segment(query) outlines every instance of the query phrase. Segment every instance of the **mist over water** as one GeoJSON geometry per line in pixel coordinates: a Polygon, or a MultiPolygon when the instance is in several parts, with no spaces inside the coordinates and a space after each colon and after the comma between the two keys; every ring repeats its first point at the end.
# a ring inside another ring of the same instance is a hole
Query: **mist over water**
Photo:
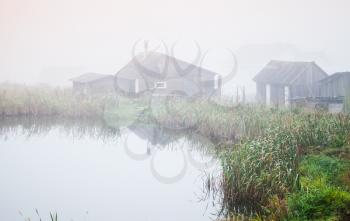
{"type": "MultiPolygon", "coordinates": [[[[59,0],[0,0],[0,220],[36,220],[38,210],[44,220],[49,220],[49,212],[57,212],[60,220],[124,220],[209,221],[219,217],[259,215],[262,220],[278,220],[300,212],[291,208],[289,197],[296,194],[309,198],[309,186],[302,181],[308,176],[299,164],[305,161],[303,155],[321,159],[311,163],[318,163],[328,171],[330,167],[321,160],[342,163],[349,160],[350,102],[349,96],[350,78],[346,72],[329,78],[333,73],[350,71],[350,12],[350,1],[346,0],[158,0],[59,0]],[[260,72],[261,82],[252,80],[260,72]]],[[[330,188],[335,191],[341,190],[336,182],[315,188],[313,192],[321,195],[330,188]]],[[[350,209],[333,208],[322,199],[322,207],[338,212],[350,209]]],[[[346,168],[344,174],[332,169],[332,177],[349,177],[346,168]]],[[[323,180],[324,173],[317,174],[309,182],[323,180]]],[[[319,208],[318,202],[307,205],[313,215],[312,206],[319,208]]],[[[349,194],[347,189],[333,196],[349,194]]],[[[296,199],[294,206],[305,201],[296,199]]]]}
{"type": "Polygon", "coordinates": [[[209,201],[203,201],[203,181],[205,172],[213,169],[216,163],[209,151],[204,150],[204,142],[195,148],[183,135],[169,136],[168,141],[150,140],[140,137],[139,133],[149,129],[136,126],[132,129],[122,128],[110,128],[98,122],[79,121],[73,122],[57,119],[46,120],[14,119],[2,119],[0,131],[0,175],[2,179],[0,191],[2,197],[0,201],[1,206],[0,210],[1,218],[5,220],[22,220],[19,211],[27,217],[36,218],[35,209],[38,209],[43,218],[48,218],[48,212],[57,212],[61,220],[109,220],[113,216],[117,220],[177,220],[212,220],[215,210],[209,201]],[[142,155],[146,157],[140,158],[135,157],[142,155]]]}
{"type": "Polygon", "coordinates": [[[178,42],[175,55],[191,63],[196,52],[193,42],[198,42],[203,53],[209,49],[215,59],[207,58],[203,65],[218,73],[223,73],[232,66],[232,62],[224,53],[215,53],[227,47],[236,53],[239,63],[238,75],[223,91],[227,94],[232,94],[232,85],[246,85],[248,93],[254,94],[255,87],[251,79],[270,59],[315,61],[329,73],[350,70],[348,59],[350,50],[348,42],[350,32],[347,22],[350,18],[347,12],[350,6],[348,1],[342,0],[281,1],[273,0],[264,1],[252,0],[247,1],[239,0],[231,1],[221,0],[214,3],[206,1],[166,1],[152,0],[147,2],[134,0],[126,2],[105,0],[101,1],[46,1],[36,0],[28,2],[3,0],[0,4],[0,81],[7,81],[30,84],[45,83],[53,85],[70,86],[69,79],[86,72],[95,72],[103,74],[114,74],[124,66],[131,58],[132,47],[138,39],[149,39],[154,42],[164,41],[168,45],[178,42]]]}

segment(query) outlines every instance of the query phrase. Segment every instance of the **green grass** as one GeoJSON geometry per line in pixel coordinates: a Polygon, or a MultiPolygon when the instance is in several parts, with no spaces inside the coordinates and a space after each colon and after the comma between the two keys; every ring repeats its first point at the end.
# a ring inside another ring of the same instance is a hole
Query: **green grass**
{"type": "Polygon", "coordinates": [[[306,189],[295,193],[289,197],[288,201],[289,211],[288,220],[345,220],[343,221],[349,220],[350,216],[350,193],[338,188],[326,184],[321,180],[311,185],[308,189],[306,189]]]}
{"type": "Polygon", "coordinates": [[[301,184],[301,189],[291,194],[288,198],[289,213],[288,218],[290,220],[350,220],[350,196],[348,180],[343,180],[344,176],[348,176],[350,171],[350,162],[323,155],[311,155],[305,157],[300,166],[300,171],[302,175],[301,184]]]}
{"type": "Polygon", "coordinates": [[[217,177],[211,177],[207,184],[209,191],[215,191],[220,200],[222,207],[222,214],[229,215],[235,212],[237,208],[255,208],[258,216],[268,220],[280,220],[284,219],[297,220],[307,219],[312,220],[319,219],[346,220],[348,212],[350,173],[349,165],[350,153],[350,115],[346,113],[334,114],[323,112],[307,112],[296,109],[291,110],[271,108],[252,105],[242,105],[227,107],[203,100],[191,100],[172,98],[162,98],[149,100],[140,98],[136,99],[129,99],[105,97],[81,97],[74,95],[72,91],[61,89],[0,85],[0,115],[5,116],[34,115],[38,116],[93,117],[104,118],[109,125],[115,127],[128,126],[137,121],[147,123],[158,124],[167,128],[179,129],[183,128],[190,129],[212,141],[223,151],[219,154],[222,164],[222,173],[217,177]],[[335,206],[329,204],[335,202],[335,206]]]}
{"type": "Polygon", "coordinates": [[[142,115],[147,107],[147,105],[145,101],[140,99],[127,99],[119,97],[116,102],[111,102],[106,106],[104,114],[104,118],[107,123],[111,126],[117,128],[125,126],[129,126],[140,121],[142,115]]]}
{"type": "Polygon", "coordinates": [[[342,187],[349,190],[350,186],[347,179],[345,179],[350,173],[350,161],[342,160],[338,158],[321,155],[309,155],[301,162],[299,170],[301,174],[304,178],[304,180],[309,180],[314,181],[312,180],[322,179],[328,184],[336,186],[342,187]]]}
{"type": "MultiPolygon", "coordinates": [[[[223,171],[220,177],[211,178],[210,186],[221,198],[222,209],[221,214],[229,215],[238,207],[256,207],[257,215],[266,219],[279,220],[286,218],[287,214],[283,215],[281,211],[293,211],[299,211],[301,207],[293,206],[297,203],[290,204],[285,203],[289,194],[293,193],[297,194],[293,203],[305,197],[301,191],[307,183],[320,179],[326,180],[327,190],[321,198],[330,195],[331,199],[339,197],[339,203],[343,202],[346,204],[350,176],[349,161],[346,157],[349,141],[350,119],[347,114],[307,113],[302,111],[298,112],[272,109],[249,110],[241,112],[243,119],[259,117],[260,119],[251,119],[250,122],[259,122],[255,128],[247,128],[256,135],[251,137],[251,133],[242,136],[239,143],[226,145],[227,150],[221,154],[223,171]],[[319,153],[327,153],[331,156],[312,156],[310,149],[315,150],[319,153]]],[[[345,216],[325,202],[324,206],[330,210],[329,216],[336,215],[339,217],[345,216]]],[[[322,201],[309,200],[310,206],[319,207],[322,201]]],[[[246,127],[252,125],[242,123],[246,127]]],[[[239,107],[243,109],[247,107],[239,107]]]]}

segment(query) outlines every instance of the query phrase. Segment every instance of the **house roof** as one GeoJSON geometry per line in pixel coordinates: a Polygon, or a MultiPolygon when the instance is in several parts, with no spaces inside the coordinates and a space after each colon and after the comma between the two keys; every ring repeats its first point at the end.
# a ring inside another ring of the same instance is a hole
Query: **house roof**
{"type": "Polygon", "coordinates": [[[335,73],[325,78],[320,80],[321,83],[327,83],[338,79],[344,76],[349,77],[350,77],[350,72],[338,72],[336,73],[335,73]]]}
{"type": "Polygon", "coordinates": [[[253,79],[254,81],[259,82],[273,84],[291,85],[296,84],[312,84],[328,76],[326,72],[321,69],[315,62],[300,62],[278,61],[275,60],[268,63],[253,79]]]}
{"type": "Polygon", "coordinates": [[[217,73],[184,61],[168,55],[156,52],[150,52],[146,55],[143,53],[137,55],[125,66],[117,73],[117,76],[124,79],[131,79],[140,78],[140,74],[141,75],[148,79],[171,78],[191,78],[199,76],[201,80],[213,80],[215,75],[217,75],[217,73]]]}
{"type": "Polygon", "coordinates": [[[69,79],[73,82],[81,83],[85,83],[94,82],[94,81],[102,79],[108,77],[114,77],[111,75],[107,75],[95,73],[86,73],[84,74],[83,74],[75,78],[69,79]]]}

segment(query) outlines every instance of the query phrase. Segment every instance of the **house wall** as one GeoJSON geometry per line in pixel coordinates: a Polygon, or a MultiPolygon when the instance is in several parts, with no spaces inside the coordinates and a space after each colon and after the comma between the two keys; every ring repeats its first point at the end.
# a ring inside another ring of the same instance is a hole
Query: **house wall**
{"type": "Polygon", "coordinates": [[[221,79],[218,79],[217,83],[213,80],[200,81],[199,79],[195,80],[193,78],[179,77],[178,78],[162,79],[147,79],[147,81],[144,79],[139,80],[140,84],[146,85],[150,85],[144,89],[149,88],[152,92],[153,95],[158,96],[162,96],[176,94],[180,94],[184,96],[220,96],[221,92],[222,84],[221,79]],[[154,88],[154,85],[158,82],[166,82],[166,88],[154,88]]]}
{"type": "Polygon", "coordinates": [[[290,88],[291,98],[310,97],[308,96],[311,96],[312,95],[311,90],[307,85],[291,85],[290,88]]]}
{"type": "Polygon", "coordinates": [[[343,75],[330,81],[324,82],[326,83],[321,83],[321,96],[324,97],[333,97],[348,96],[350,93],[350,76],[346,75],[343,75]]]}
{"type": "Polygon", "coordinates": [[[88,94],[93,95],[97,94],[96,95],[112,93],[114,92],[114,87],[113,76],[105,78],[95,81],[86,83],[74,82],[73,83],[73,89],[75,93],[88,94]]]}
{"type": "Polygon", "coordinates": [[[270,86],[271,96],[270,94],[271,100],[271,105],[278,106],[284,106],[285,104],[285,86],[283,85],[275,85],[275,84],[270,86]]]}
{"type": "Polygon", "coordinates": [[[256,98],[258,103],[263,104],[265,104],[266,100],[266,85],[262,83],[256,83],[256,88],[257,94],[256,98]]]}
{"type": "Polygon", "coordinates": [[[271,105],[276,106],[284,106],[285,104],[285,86],[283,85],[273,84],[269,85],[269,91],[270,95],[267,95],[268,92],[267,87],[268,89],[268,85],[263,83],[258,83],[256,84],[257,90],[257,99],[258,103],[263,104],[271,105]],[[267,99],[270,99],[270,101],[267,101],[267,99]]]}
{"type": "MultiPolygon", "coordinates": [[[[116,78],[115,81],[115,86],[116,92],[118,92],[124,94],[132,95],[135,94],[136,90],[136,81],[137,80],[116,78]]],[[[145,86],[143,83],[143,82],[138,81],[138,92],[142,92],[145,90],[145,86]]]]}
{"type": "Polygon", "coordinates": [[[107,77],[96,81],[92,82],[89,83],[90,87],[90,92],[93,94],[101,94],[112,93],[115,91],[114,84],[114,78],[112,75],[111,77],[107,77]]]}
{"type": "MultiPolygon", "coordinates": [[[[171,79],[164,80],[162,81],[166,82],[167,87],[159,89],[155,88],[153,92],[154,95],[162,95],[177,94],[181,94],[185,96],[219,96],[221,93],[221,81],[220,81],[217,89],[215,89],[214,85],[214,81],[204,81],[200,82],[191,80],[184,78],[173,78],[171,79]]],[[[157,81],[152,82],[156,84],[157,81]]]]}

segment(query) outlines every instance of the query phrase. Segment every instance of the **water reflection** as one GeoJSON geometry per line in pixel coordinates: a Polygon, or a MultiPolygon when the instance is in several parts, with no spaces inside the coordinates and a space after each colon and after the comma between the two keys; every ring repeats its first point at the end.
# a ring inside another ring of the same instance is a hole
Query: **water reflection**
{"type": "Polygon", "coordinates": [[[200,201],[204,183],[203,172],[216,168],[217,164],[215,153],[210,140],[192,132],[182,133],[162,128],[157,125],[133,125],[123,128],[108,127],[104,121],[88,120],[83,121],[54,118],[5,118],[0,120],[0,176],[2,180],[0,186],[0,220],[22,220],[18,215],[19,209],[28,217],[35,217],[34,208],[38,208],[40,212],[47,211],[57,211],[62,220],[82,220],[81,215],[89,211],[89,220],[108,220],[112,219],[131,220],[211,220],[214,206],[206,201],[200,201]]]}
{"type": "Polygon", "coordinates": [[[0,138],[6,139],[10,135],[21,135],[29,138],[33,136],[44,136],[48,134],[51,130],[56,129],[66,136],[78,139],[86,136],[94,138],[103,140],[117,138],[120,136],[120,129],[107,126],[104,121],[93,119],[72,119],[49,117],[42,117],[38,118],[32,117],[7,117],[3,118],[0,118],[0,138]]]}

